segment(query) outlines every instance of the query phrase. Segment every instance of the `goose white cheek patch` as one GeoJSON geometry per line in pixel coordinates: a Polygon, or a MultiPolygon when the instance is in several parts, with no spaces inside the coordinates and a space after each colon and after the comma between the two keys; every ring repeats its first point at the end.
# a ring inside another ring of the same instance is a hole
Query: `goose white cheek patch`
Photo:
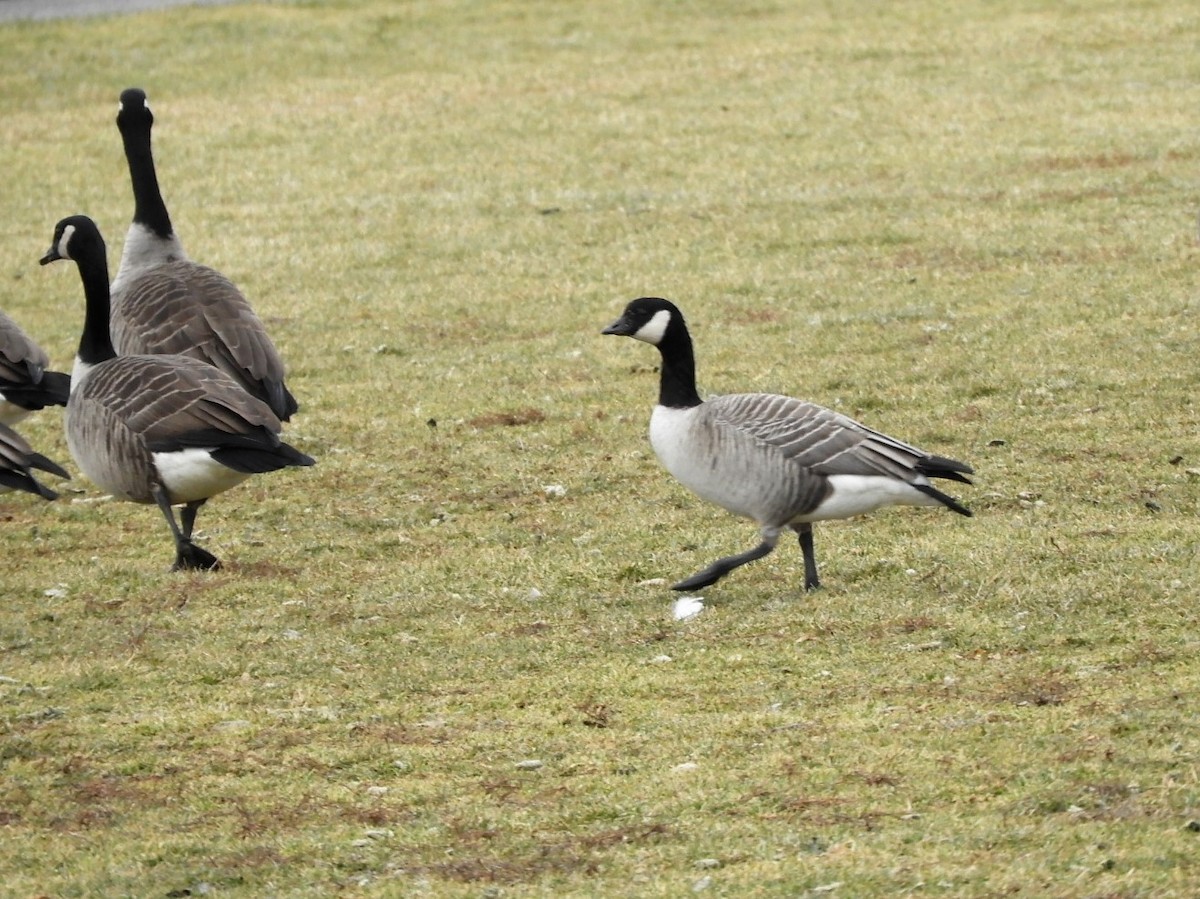
{"type": "Polygon", "coordinates": [[[59,255],[64,259],[71,259],[68,249],[72,237],[76,230],[75,225],[67,225],[63,231],[56,249],[59,255]]]}
{"type": "Polygon", "coordinates": [[[644,325],[636,332],[632,336],[636,339],[655,345],[660,343],[670,322],[671,313],[665,309],[659,311],[644,325]]]}

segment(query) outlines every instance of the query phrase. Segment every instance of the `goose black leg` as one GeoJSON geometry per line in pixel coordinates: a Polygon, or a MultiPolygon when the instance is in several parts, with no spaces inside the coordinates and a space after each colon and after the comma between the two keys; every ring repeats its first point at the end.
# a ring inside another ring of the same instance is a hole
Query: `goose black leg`
{"type": "Polygon", "coordinates": [[[184,539],[191,541],[196,516],[199,508],[207,502],[207,498],[187,503],[184,507],[180,514],[182,525],[182,532],[184,539]]]}
{"type": "Polygon", "coordinates": [[[803,523],[793,526],[798,535],[803,555],[805,571],[805,590],[810,591],[820,587],[815,557],[812,523],[803,523]]]}
{"type": "Polygon", "coordinates": [[[220,562],[215,556],[194,544],[191,539],[196,513],[204,500],[186,504],[181,515],[185,528],[181,531],[175,519],[171,504],[164,490],[160,486],[154,488],[153,494],[157,504],[165,517],[175,540],[177,555],[171,570],[215,570],[220,568],[220,562]]]}
{"type": "Polygon", "coordinates": [[[738,567],[761,558],[772,552],[776,545],[778,534],[770,536],[765,535],[762,543],[753,549],[744,553],[719,559],[703,570],[673,585],[672,589],[678,591],[688,591],[700,589],[711,585],[738,567]]]}

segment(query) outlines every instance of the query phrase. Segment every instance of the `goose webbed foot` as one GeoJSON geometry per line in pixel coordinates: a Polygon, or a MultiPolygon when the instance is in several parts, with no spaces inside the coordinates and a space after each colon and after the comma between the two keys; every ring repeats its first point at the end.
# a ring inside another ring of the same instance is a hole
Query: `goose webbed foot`
{"type": "Polygon", "coordinates": [[[713,584],[738,567],[768,555],[775,548],[775,540],[764,540],[760,545],[744,553],[719,559],[703,570],[673,585],[672,589],[678,591],[689,591],[701,589],[713,584]]]}
{"type": "Polygon", "coordinates": [[[186,503],[181,514],[183,525],[182,531],[176,521],[170,500],[163,488],[159,486],[153,490],[153,496],[171,530],[176,546],[176,558],[172,567],[172,571],[189,570],[216,570],[220,568],[220,562],[214,555],[194,544],[191,539],[197,512],[206,500],[203,499],[186,503]]]}
{"type": "Polygon", "coordinates": [[[212,554],[196,545],[189,540],[184,540],[177,544],[177,553],[175,562],[171,571],[192,570],[218,570],[221,566],[219,559],[212,554]]]}

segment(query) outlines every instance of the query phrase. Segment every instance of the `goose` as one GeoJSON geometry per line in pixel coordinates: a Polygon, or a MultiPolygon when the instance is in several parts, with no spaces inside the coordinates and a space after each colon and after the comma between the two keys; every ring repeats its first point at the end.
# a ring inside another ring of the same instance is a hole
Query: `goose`
{"type": "Polygon", "coordinates": [[[703,401],[697,393],[692,339],[680,310],[667,299],[646,297],[633,300],[603,334],[631,337],[658,347],[662,358],[659,399],[650,419],[649,436],[656,454],[669,473],[700,497],[760,524],[761,544],[746,552],[721,558],[703,570],[673,585],[675,591],[693,591],[712,585],[738,567],[772,553],[784,528],[797,532],[803,555],[806,591],[820,586],[814,551],[812,523],[861,515],[887,505],[942,506],[967,517],[971,511],[930,484],[930,477],[970,484],[971,465],[933,455],[869,428],[845,416],[809,402],[778,395],[755,393],[719,396],[703,401]]]}
{"type": "Polygon", "coordinates": [[[210,363],[229,374],[253,395],[266,402],[281,420],[288,421],[299,405],[284,383],[285,367],[264,326],[241,291],[222,273],[190,260],[174,230],[159,187],[151,145],[152,116],[145,92],[135,87],[122,92],[116,121],[123,140],[136,205],[112,288],[111,334],[117,354],[184,354],[210,363]]]}
{"type": "Polygon", "coordinates": [[[57,499],[58,494],[38,482],[32,474],[35,469],[69,480],[69,474],[61,467],[44,456],[35,452],[20,435],[5,424],[0,423],[0,493],[16,490],[28,492],[49,500],[57,499]]]}
{"type": "Polygon", "coordinates": [[[110,298],[105,243],[94,221],[79,214],[58,222],[50,249],[40,260],[43,265],[62,259],[76,261],[86,297],[85,321],[72,374],[72,385],[66,413],[67,443],[73,459],[91,480],[118,499],[159,506],[175,541],[176,557],[173,569],[217,569],[219,559],[192,542],[196,512],[211,497],[237,485],[252,474],[315,464],[313,459],[280,440],[280,421],[265,403],[249,394],[232,378],[214,366],[187,356],[169,354],[116,356],[109,329],[110,298]],[[172,508],[183,505],[178,523],[172,508]]]}
{"type": "Polygon", "coordinates": [[[47,370],[49,359],[46,353],[7,315],[0,311],[0,424],[13,425],[25,418],[29,413],[51,405],[66,406],[69,390],[69,376],[64,373],[47,370]]]}

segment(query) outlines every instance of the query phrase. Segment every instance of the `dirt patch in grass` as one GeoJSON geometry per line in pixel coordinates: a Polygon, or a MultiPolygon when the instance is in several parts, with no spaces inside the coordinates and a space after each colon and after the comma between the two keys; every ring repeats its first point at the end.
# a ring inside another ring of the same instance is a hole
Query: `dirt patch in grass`
{"type": "Polygon", "coordinates": [[[514,427],[545,422],[547,416],[542,410],[530,407],[521,409],[487,414],[468,419],[467,423],[470,427],[480,430],[485,430],[498,427],[514,427]]]}

